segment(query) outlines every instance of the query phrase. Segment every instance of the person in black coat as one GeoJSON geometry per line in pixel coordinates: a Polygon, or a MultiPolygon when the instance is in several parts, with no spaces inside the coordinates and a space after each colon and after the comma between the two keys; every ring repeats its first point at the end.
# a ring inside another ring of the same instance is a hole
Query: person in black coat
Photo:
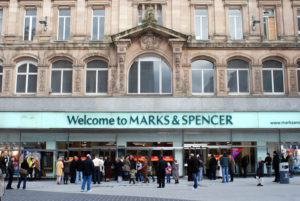
{"type": "Polygon", "coordinates": [[[13,161],[14,163],[14,159],[15,158],[11,157],[9,162],[8,165],[7,171],[9,176],[8,177],[8,183],[6,189],[13,189],[11,186],[13,181],[14,167],[13,161]]]}
{"type": "Polygon", "coordinates": [[[70,165],[70,177],[71,175],[70,183],[75,183],[76,175],[76,166],[77,156],[74,156],[74,159],[72,161],[70,165]]]}
{"type": "Polygon", "coordinates": [[[165,186],[165,174],[166,176],[165,168],[167,167],[167,163],[164,161],[162,156],[159,156],[159,160],[157,164],[157,176],[158,184],[159,184],[158,188],[164,188],[165,186]]]}
{"type": "Polygon", "coordinates": [[[264,162],[265,162],[267,170],[267,174],[269,178],[271,176],[271,172],[272,158],[271,158],[269,153],[267,153],[267,155],[264,162]]]}
{"type": "Polygon", "coordinates": [[[193,175],[194,187],[193,185],[194,189],[197,189],[198,185],[197,181],[197,177],[199,170],[200,164],[199,160],[195,157],[193,153],[189,155],[191,156],[191,161],[192,162],[190,162],[192,174],[193,175]]]}
{"type": "Polygon", "coordinates": [[[262,179],[264,176],[264,160],[263,162],[260,156],[258,159],[258,161],[256,173],[257,182],[257,186],[263,186],[263,179],[262,179]]]}
{"type": "Polygon", "coordinates": [[[193,181],[192,174],[192,166],[191,161],[192,163],[191,158],[191,157],[190,155],[187,161],[187,167],[188,181],[193,181]]]}
{"type": "Polygon", "coordinates": [[[90,154],[87,154],[87,158],[86,159],[82,164],[83,180],[81,188],[81,191],[84,191],[85,187],[85,183],[87,182],[87,190],[88,192],[91,191],[91,186],[92,174],[94,170],[94,164],[92,160],[91,161],[91,157],[90,154]]]}
{"type": "Polygon", "coordinates": [[[273,161],[272,166],[274,170],[275,174],[275,180],[272,182],[280,182],[280,177],[279,168],[280,160],[279,156],[275,150],[273,153],[273,161]]]}
{"type": "Polygon", "coordinates": [[[243,177],[247,177],[247,170],[249,162],[249,157],[250,156],[246,155],[242,158],[242,163],[243,173],[243,177]]]}
{"type": "Polygon", "coordinates": [[[218,164],[216,159],[213,153],[211,156],[211,160],[210,158],[209,162],[210,178],[212,180],[216,180],[216,172],[217,166],[218,164]]]}
{"type": "Polygon", "coordinates": [[[115,169],[118,183],[122,182],[123,168],[122,170],[123,164],[123,163],[120,158],[117,158],[116,160],[115,169]]]}
{"type": "Polygon", "coordinates": [[[17,187],[19,190],[22,180],[23,182],[23,189],[26,189],[27,173],[28,175],[29,166],[27,162],[27,158],[26,156],[21,164],[21,169],[19,171],[20,175],[19,180],[17,187]],[[22,169],[24,170],[21,170],[22,169]]]}

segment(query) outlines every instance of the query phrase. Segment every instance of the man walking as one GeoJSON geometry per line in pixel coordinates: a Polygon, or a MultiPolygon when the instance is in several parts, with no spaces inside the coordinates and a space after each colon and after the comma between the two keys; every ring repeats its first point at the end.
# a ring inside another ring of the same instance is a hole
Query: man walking
{"type": "Polygon", "coordinates": [[[164,188],[165,186],[165,169],[167,166],[166,162],[164,161],[162,156],[159,156],[159,160],[157,166],[157,172],[158,184],[159,184],[158,188],[164,188]]]}
{"type": "Polygon", "coordinates": [[[292,152],[288,152],[287,160],[289,168],[290,178],[293,178],[294,176],[294,162],[293,153],[292,152]]]}
{"type": "Polygon", "coordinates": [[[227,153],[224,153],[220,160],[220,164],[222,167],[222,183],[225,183],[225,177],[226,179],[226,183],[228,183],[228,171],[229,163],[229,159],[226,154],[227,153]]]}
{"type": "Polygon", "coordinates": [[[96,155],[94,161],[93,159],[94,169],[94,175],[95,179],[94,180],[94,184],[96,184],[96,181],[99,185],[100,183],[100,164],[101,162],[99,158],[99,155],[96,155]]]}
{"type": "Polygon", "coordinates": [[[197,189],[198,185],[197,180],[197,176],[199,171],[199,167],[200,165],[199,160],[195,157],[193,153],[190,154],[191,159],[190,163],[191,161],[192,179],[193,177],[194,184],[193,188],[196,189],[197,189]]]}
{"type": "Polygon", "coordinates": [[[272,165],[275,173],[275,180],[272,182],[280,182],[280,175],[279,168],[280,160],[279,156],[275,150],[273,153],[273,161],[272,165]]]}
{"type": "Polygon", "coordinates": [[[267,176],[270,177],[271,175],[271,170],[272,158],[270,157],[270,153],[267,153],[267,155],[265,159],[265,161],[267,172],[267,176]]]}
{"type": "Polygon", "coordinates": [[[6,189],[13,189],[11,186],[13,181],[14,167],[14,163],[13,165],[14,159],[15,158],[11,157],[9,162],[8,165],[8,169],[7,167],[8,173],[8,183],[6,189]]]}
{"type": "Polygon", "coordinates": [[[90,154],[88,154],[86,159],[83,163],[83,180],[81,188],[81,192],[83,192],[85,188],[85,184],[87,181],[87,191],[90,192],[92,191],[91,188],[92,173],[94,170],[94,165],[92,159],[91,161],[91,157],[90,154]]]}

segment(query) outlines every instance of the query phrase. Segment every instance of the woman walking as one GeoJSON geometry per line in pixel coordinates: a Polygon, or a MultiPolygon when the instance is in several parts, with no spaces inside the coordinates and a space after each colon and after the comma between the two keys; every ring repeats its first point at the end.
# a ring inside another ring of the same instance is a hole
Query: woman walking
{"type": "Polygon", "coordinates": [[[263,186],[264,169],[264,163],[261,158],[260,156],[258,159],[258,161],[256,174],[257,182],[257,186],[263,186]]]}
{"type": "Polygon", "coordinates": [[[174,160],[174,162],[172,166],[172,174],[174,181],[175,179],[175,184],[178,184],[179,182],[178,178],[179,180],[179,165],[177,161],[178,160],[174,160]]]}
{"type": "Polygon", "coordinates": [[[23,189],[26,189],[26,184],[27,178],[29,167],[28,163],[27,162],[27,157],[25,157],[21,165],[21,167],[19,171],[20,175],[19,180],[17,187],[17,189],[19,189],[22,181],[23,181],[23,189]]]}
{"type": "Polygon", "coordinates": [[[143,160],[142,166],[140,170],[141,172],[142,177],[143,175],[144,181],[143,183],[149,183],[148,172],[148,162],[146,158],[143,160]]]}
{"type": "Polygon", "coordinates": [[[62,178],[64,165],[63,164],[61,156],[58,160],[58,161],[56,165],[57,179],[57,184],[61,184],[61,180],[62,178]]]}

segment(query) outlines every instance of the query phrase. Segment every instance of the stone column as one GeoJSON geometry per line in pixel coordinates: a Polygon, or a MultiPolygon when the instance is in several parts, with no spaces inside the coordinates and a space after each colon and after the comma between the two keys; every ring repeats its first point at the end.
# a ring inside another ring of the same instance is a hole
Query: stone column
{"type": "Polygon", "coordinates": [[[263,93],[262,86],[262,82],[263,84],[262,79],[263,81],[262,74],[262,66],[258,65],[252,65],[252,81],[253,85],[252,85],[253,90],[253,94],[256,95],[260,95],[263,93]]]}
{"type": "Polygon", "coordinates": [[[48,72],[49,66],[45,65],[38,65],[37,83],[37,96],[48,96],[49,94],[49,86],[47,85],[48,81],[48,72]]]}
{"type": "Polygon", "coordinates": [[[182,75],[182,48],[184,43],[185,42],[180,40],[174,39],[169,39],[169,41],[173,50],[173,90],[173,94],[176,95],[182,95],[183,91],[183,86],[182,75]]]}
{"type": "Polygon", "coordinates": [[[216,66],[217,72],[217,95],[220,96],[226,96],[227,94],[227,75],[226,66],[222,65],[218,64],[220,65],[217,64],[216,66]]]}
{"type": "Polygon", "coordinates": [[[297,65],[291,65],[287,66],[287,82],[284,83],[287,83],[286,91],[288,91],[288,95],[291,96],[297,96],[298,94],[298,92],[299,88],[298,90],[297,79],[297,65]]]}
{"type": "Polygon", "coordinates": [[[3,78],[2,84],[3,82],[2,89],[2,96],[8,96],[13,94],[13,87],[12,83],[13,73],[13,65],[7,64],[9,65],[5,65],[4,63],[3,68],[3,75],[2,80],[3,78]]]}
{"type": "Polygon", "coordinates": [[[108,70],[109,75],[108,88],[108,94],[114,94],[118,92],[117,82],[118,83],[117,77],[118,75],[117,70],[117,66],[113,65],[110,65],[108,70]]]}
{"type": "Polygon", "coordinates": [[[117,47],[117,72],[118,78],[117,76],[118,82],[118,86],[117,93],[121,95],[125,95],[127,90],[126,89],[126,80],[125,65],[126,53],[127,49],[131,43],[131,40],[129,39],[122,39],[120,40],[115,42],[115,44],[117,47]]]}
{"type": "Polygon", "coordinates": [[[191,95],[192,94],[191,92],[191,88],[190,79],[191,81],[190,75],[191,65],[184,64],[182,67],[183,67],[183,82],[182,93],[187,96],[191,95]]]}
{"type": "Polygon", "coordinates": [[[84,65],[82,64],[78,65],[73,65],[72,82],[72,95],[76,96],[80,96],[84,94],[83,83],[84,79],[83,78],[83,73],[84,65]]]}

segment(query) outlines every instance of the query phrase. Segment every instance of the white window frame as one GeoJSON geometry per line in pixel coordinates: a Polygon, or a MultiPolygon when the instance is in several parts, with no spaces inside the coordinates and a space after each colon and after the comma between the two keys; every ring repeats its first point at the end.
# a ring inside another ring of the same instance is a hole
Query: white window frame
{"type": "Polygon", "coordinates": [[[133,93],[129,92],[129,84],[127,84],[127,90],[128,94],[133,94],[152,95],[168,95],[172,94],[172,80],[173,78],[172,71],[168,63],[161,58],[161,57],[153,55],[144,55],[140,57],[139,57],[131,63],[130,67],[128,70],[128,77],[127,82],[129,83],[130,70],[134,62],[138,62],[138,68],[137,73],[138,77],[137,82],[138,80],[137,87],[137,93],[133,93]],[[141,68],[141,64],[140,66],[141,61],[158,61],[160,62],[159,71],[159,93],[143,93],[140,91],[141,87],[141,74],[140,76],[141,68]],[[171,74],[171,92],[169,93],[163,93],[162,90],[162,61],[164,61],[169,69],[171,74]]]}
{"type": "MultiPolygon", "coordinates": [[[[271,71],[271,76],[272,86],[271,84],[272,88],[272,92],[264,92],[264,88],[263,91],[263,93],[266,94],[281,95],[285,93],[285,81],[284,66],[282,62],[278,61],[279,62],[282,64],[282,68],[264,68],[263,66],[263,72],[266,71],[271,71]],[[282,71],[283,81],[283,92],[274,92],[274,73],[273,75],[274,70],[280,70],[282,71]]],[[[262,78],[264,79],[264,77],[262,78]]],[[[264,82],[264,80],[262,81],[264,82]]]]}
{"type": "Polygon", "coordinates": [[[243,40],[243,22],[242,13],[241,9],[233,9],[229,9],[229,29],[231,40],[243,40]],[[237,24],[237,18],[241,17],[239,18],[241,18],[241,27],[240,27],[242,35],[241,38],[238,38],[238,32],[239,28],[237,24]],[[231,18],[233,18],[234,22],[234,36],[231,35],[231,30],[230,32],[231,28],[230,26],[231,24],[231,18]],[[235,15],[230,14],[230,11],[233,10],[238,10],[240,13],[240,15],[235,15]]]}
{"type": "MultiPolygon", "coordinates": [[[[60,76],[61,81],[60,92],[52,92],[53,93],[51,94],[58,95],[67,95],[72,94],[72,90],[71,92],[68,93],[62,92],[63,88],[63,77],[64,77],[63,75],[65,71],[71,71],[72,73],[73,69],[74,68],[53,68],[53,63],[58,62],[56,61],[61,61],[59,60],[52,62],[51,67],[51,72],[50,87],[53,87],[52,86],[52,72],[55,71],[60,71],[61,73],[61,78],[60,76]]],[[[72,85],[73,85],[73,80],[71,81],[72,85]]],[[[71,85],[71,87],[73,91],[73,86],[72,87],[71,85]]],[[[72,74],[72,79],[73,79],[73,75],[72,74]]],[[[51,88],[51,92],[52,90],[52,88],[51,88]]]]}
{"type": "MultiPolygon", "coordinates": [[[[29,61],[23,61],[19,63],[18,64],[16,70],[16,83],[15,90],[16,94],[37,94],[35,93],[29,93],[28,90],[28,79],[29,75],[34,75],[38,76],[38,72],[29,72],[29,65],[31,64],[36,66],[37,69],[37,63],[33,61],[27,60],[29,61]],[[17,92],[18,80],[18,75],[26,75],[25,90],[25,92],[17,92]],[[26,72],[18,72],[18,68],[24,64],[26,64],[26,72]]],[[[37,86],[37,83],[36,84],[37,86]]]]}
{"type": "Polygon", "coordinates": [[[97,9],[93,9],[92,12],[93,12],[92,16],[92,20],[91,35],[91,40],[97,41],[101,41],[104,39],[100,39],[100,19],[103,18],[104,18],[104,25],[103,36],[105,32],[105,9],[103,8],[100,9],[100,8],[97,9]],[[93,39],[93,29],[94,21],[94,17],[97,17],[98,24],[97,27],[98,28],[97,31],[97,39],[93,39]],[[94,10],[104,10],[104,15],[94,15],[94,10]]]}
{"type": "Polygon", "coordinates": [[[2,33],[3,19],[3,10],[1,7],[0,12],[1,10],[0,14],[1,12],[0,16],[0,20],[1,24],[0,29],[0,36],[2,33]]]}
{"type": "Polygon", "coordinates": [[[33,19],[34,17],[36,22],[37,13],[37,9],[26,9],[25,12],[24,23],[23,36],[23,40],[26,41],[31,41],[33,40],[32,33],[33,30],[32,29],[33,19]],[[28,40],[25,39],[25,33],[26,19],[29,18],[29,27],[28,40]],[[26,15],[27,11],[28,10],[34,10],[36,11],[36,15],[35,16],[29,15],[28,16],[26,15]]]}
{"type": "MultiPolygon", "coordinates": [[[[62,41],[66,41],[66,19],[69,18],[70,20],[69,19],[70,23],[69,28],[70,30],[71,28],[71,17],[70,19],[71,15],[71,9],[67,8],[63,8],[65,9],[59,9],[58,12],[58,19],[57,34],[57,40],[62,41]],[[60,32],[59,25],[61,24],[59,24],[61,17],[63,20],[64,25],[63,28],[63,38],[61,39],[59,39],[59,30],[60,32]],[[70,11],[70,15],[68,16],[60,16],[60,11],[63,10],[68,10],[70,11]]],[[[69,34],[70,32],[70,31],[69,29],[69,34]]]]}
{"type": "MultiPolygon", "coordinates": [[[[270,15],[269,17],[269,15],[265,15],[265,10],[273,10],[274,19],[275,33],[275,40],[277,40],[277,23],[276,12],[275,8],[267,8],[263,9],[263,26],[266,25],[265,24],[264,19],[267,18],[266,23],[267,21],[267,27],[268,37],[265,39],[270,40],[270,33],[269,20],[270,15]]],[[[263,32],[264,31],[264,27],[263,28],[263,32]]],[[[265,36],[265,33],[264,34],[265,36]]]]}
{"type": "MultiPolygon", "coordinates": [[[[0,60],[0,65],[2,68],[2,72],[0,72],[0,77],[2,77],[1,81],[2,80],[3,82],[3,64],[0,60]]],[[[3,86],[1,82],[0,95],[2,92],[2,90],[3,86]]]]}
{"type": "MultiPolygon", "coordinates": [[[[297,10],[297,25],[299,24],[300,18],[300,8],[298,9],[297,10]]],[[[298,26],[298,35],[300,35],[300,27],[298,26]]]]}
{"type": "Polygon", "coordinates": [[[138,26],[141,25],[142,25],[143,17],[143,12],[142,8],[139,8],[138,6],[138,26]]]}
{"type": "MultiPolygon", "coordinates": [[[[190,69],[192,69],[191,71],[193,75],[193,72],[197,71],[201,71],[201,76],[202,84],[201,82],[202,86],[201,84],[202,90],[201,88],[202,92],[201,93],[197,92],[193,92],[193,85],[192,88],[192,94],[195,95],[212,95],[215,93],[213,92],[204,92],[204,72],[207,71],[212,71],[213,73],[214,83],[215,81],[215,75],[214,66],[213,68],[213,69],[206,68],[200,69],[193,69],[193,67],[190,69]]],[[[214,65],[213,62],[212,62],[208,60],[205,61],[207,61],[211,62],[214,65]]],[[[199,59],[201,60],[205,60],[205,59],[199,59]]],[[[215,89],[215,86],[214,87],[215,89]]]]}
{"type": "MultiPolygon", "coordinates": [[[[227,71],[227,75],[229,71],[236,71],[237,73],[237,77],[236,81],[237,87],[237,92],[230,92],[229,90],[229,94],[234,95],[234,94],[239,95],[246,95],[250,94],[250,89],[249,74],[249,69],[241,68],[228,68],[227,71]],[[247,81],[249,92],[240,92],[239,85],[239,77],[240,71],[247,71],[248,74],[247,81]]],[[[228,81],[229,81],[227,77],[227,88],[228,86],[228,81]]]]}
{"type": "MultiPolygon", "coordinates": [[[[209,38],[205,39],[203,37],[204,30],[202,29],[203,27],[203,21],[205,17],[207,21],[207,24],[209,27],[208,23],[208,9],[206,8],[195,8],[194,12],[195,14],[194,18],[194,22],[195,36],[196,40],[209,40],[207,39],[209,38]],[[200,31],[200,35],[198,37],[196,34],[196,28],[197,30],[196,21],[199,20],[200,20],[200,28],[199,26],[200,31]],[[206,10],[207,14],[207,15],[200,15],[202,14],[198,15],[196,14],[196,10],[206,10]],[[200,19],[197,19],[198,18],[200,19]]],[[[207,28],[207,37],[208,35],[208,26],[207,28]]]]}
{"type": "MultiPolygon", "coordinates": [[[[108,88],[106,93],[98,93],[98,72],[101,71],[107,71],[108,74],[108,68],[87,68],[88,62],[86,65],[85,77],[87,80],[87,72],[90,71],[96,71],[96,88],[95,92],[87,92],[86,89],[86,79],[85,82],[85,88],[86,94],[98,94],[102,95],[101,94],[105,95],[108,94],[108,88]]],[[[90,60],[89,62],[91,62],[90,60]]],[[[103,62],[105,62],[104,60],[103,62]]],[[[108,83],[108,80],[107,81],[108,83]]]]}

